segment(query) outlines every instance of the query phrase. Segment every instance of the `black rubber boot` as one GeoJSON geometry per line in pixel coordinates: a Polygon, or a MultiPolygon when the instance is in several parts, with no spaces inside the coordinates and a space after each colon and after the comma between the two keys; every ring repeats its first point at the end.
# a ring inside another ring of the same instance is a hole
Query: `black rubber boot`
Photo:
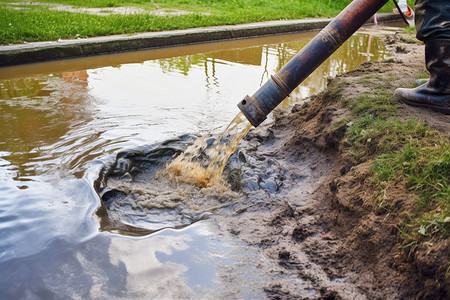
{"type": "Polygon", "coordinates": [[[435,111],[441,112],[445,114],[450,114],[450,40],[446,39],[437,39],[427,41],[425,47],[425,53],[426,67],[430,74],[430,80],[426,83],[416,88],[412,89],[400,88],[395,91],[395,96],[399,98],[400,101],[409,105],[429,108],[435,111]]]}

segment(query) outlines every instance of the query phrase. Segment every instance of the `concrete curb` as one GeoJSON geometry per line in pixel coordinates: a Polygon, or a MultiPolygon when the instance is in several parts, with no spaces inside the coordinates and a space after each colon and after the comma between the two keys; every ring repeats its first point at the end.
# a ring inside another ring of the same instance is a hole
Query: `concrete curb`
{"type": "MultiPolygon", "coordinates": [[[[4,66],[75,57],[140,50],[219,41],[255,37],[268,35],[318,30],[326,26],[332,19],[326,18],[274,21],[236,25],[221,26],[159,32],[153,32],[128,35],[119,35],[71,40],[64,40],[45,42],[37,42],[13,45],[6,45],[0,46],[0,67],[4,66]]],[[[400,21],[400,15],[388,13],[386,14],[378,14],[378,22],[400,21]]]]}

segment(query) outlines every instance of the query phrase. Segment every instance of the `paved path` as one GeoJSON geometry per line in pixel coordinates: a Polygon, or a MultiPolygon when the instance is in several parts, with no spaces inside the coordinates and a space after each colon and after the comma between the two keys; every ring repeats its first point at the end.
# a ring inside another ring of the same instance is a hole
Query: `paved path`
{"type": "MultiPolygon", "coordinates": [[[[231,25],[158,32],[152,32],[127,35],[121,35],[45,42],[38,42],[0,46],[0,67],[3,66],[66,58],[73,57],[141,50],[146,49],[159,48],[192,44],[237,39],[285,33],[299,32],[322,29],[332,20],[328,18],[316,18],[311,19],[273,21],[236,25],[231,25]]],[[[378,14],[378,22],[396,21],[400,20],[398,15],[388,13],[386,14],[378,14]]]]}

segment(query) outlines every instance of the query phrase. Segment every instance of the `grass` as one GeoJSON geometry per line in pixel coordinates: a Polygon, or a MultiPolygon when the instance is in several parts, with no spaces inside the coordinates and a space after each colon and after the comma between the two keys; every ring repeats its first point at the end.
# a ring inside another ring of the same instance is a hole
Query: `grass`
{"type": "MultiPolygon", "coordinates": [[[[322,17],[331,17],[335,16],[352,1],[350,0],[316,0],[312,1],[290,0],[230,0],[226,1],[210,0],[163,0],[157,1],[137,0],[46,0],[41,2],[68,5],[79,7],[92,7],[103,8],[125,6],[132,6],[150,11],[160,8],[170,10],[182,10],[192,12],[188,15],[172,16],[160,16],[145,14],[102,16],[84,13],[75,13],[51,10],[47,5],[31,5],[25,2],[19,6],[24,9],[14,9],[6,3],[18,2],[15,0],[3,0],[0,4],[0,44],[4,44],[98,36],[117,34],[129,34],[139,32],[157,31],[253,22],[271,20],[322,17]]],[[[392,11],[392,2],[389,2],[382,11],[392,11]]]]}
{"type": "MultiPolygon", "coordinates": [[[[352,155],[356,160],[361,161],[372,159],[373,163],[372,167],[373,183],[381,196],[375,207],[381,207],[389,213],[391,205],[383,198],[388,188],[400,182],[405,182],[407,191],[416,195],[415,209],[401,212],[406,215],[396,227],[404,239],[403,247],[413,249],[431,237],[437,235],[448,237],[450,233],[450,142],[447,136],[414,119],[400,119],[397,115],[398,102],[388,90],[376,89],[360,95],[354,99],[347,100],[347,105],[351,108],[353,115],[352,124],[347,131],[343,145],[343,151],[352,155]]],[[[374,79],[379,81],[375,86],[390,88],[392,79],[380,85],[379,78],[374,79]]],[[[364,83],[374,78],[361,76],[364,83]]]]}
{"type": "MultiPolygon", "coordinates": [[[[380,155],[376,160],[373,169],[376,179],[385,185],[399,178],[406,178],[409,190],[417,195],[417,212],[414,218],[410,218],[408,222],[398,225],[403,227],[402,232],[409,242],[420,240],[424,237],[429,237],[437,233],[448,236],[450,232],[450,146],[448,138],[442,137],[428,128],[424,138],[410,138],[399,150],[380,155]]],[[[419,127],[426,128],[423,124],[411,122],[415,128],[419,127]]],[[[408,129],[407,133],[414,132],[408,129]]],[[[410,135],[414,137],[414,133],[410,135]]]]}
{"type": "Polygon", "coordinates": [[[165,30],[171,30],[180,28],[199,27],[207,24],[211,26],[221,24],[221,18],[212,19],[208,16],[193,14],[175,17],[163,17],[140,14],[128,16],[119,15],[101,16],[78,13],[60,12],[54,12],[47,9],[38,9],[30,11],[17,11],[5,10],[0,13],[0,40],[1,44],[51,40],[57,40],[61,38],[71,38],[100,36],[114,34],[128,34],[139,32],[165,30]]]}
{"type": "Polygon", "coordinates": [[[154,6],[151,1],[147,0],[131,0],[127,1],[119,0],[45,0],[38,2],[52,3],[69,5],[79,7],[94,7],[98,8],[107,7],[135,6],[148,7],[154,6]]]}

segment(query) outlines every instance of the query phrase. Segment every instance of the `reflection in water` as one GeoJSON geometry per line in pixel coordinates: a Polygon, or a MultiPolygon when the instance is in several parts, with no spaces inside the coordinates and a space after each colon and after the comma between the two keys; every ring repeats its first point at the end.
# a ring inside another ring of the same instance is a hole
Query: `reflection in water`
{"type": "MultiPolygon", "coordinates": [[[[224,77],[229,81],[236,82],[216,72],[224,66],[239,64],[245,65],[245,70],[233,73],[239,80],[240,85],[246,87],[248,94],[263,84],[275,73],[280,69],[299,51],[307,44],[309,40],[300,40],[300,41],[263,45],[229,51],[215,51],[210,53],[170,58],[159,60],[161,68],[165,73],[176,72],[189,76],[191,69],[203,67],[206,81],[206,88],[220,94],[226,84],[223,80],[224,77]],[[256,67],[257,73],[254,78],[250,78],[252,66],[256,67]],[[258,82],[252,79],[259,79],[258,82]]],[[[352,70],[366,61],[383,59],[386,55],[384,44],[379,38],[365,34],[358,34],[353,36],[345,43],[328,59],[320,66],[296,89],[292,93],[289,99],[283,105],[291,104],[321,91],[326,87],[327,79],[352,70]]]]}
{"type": "MultiPolygon", "coordinates": [[[[79,74],[86,74],[86,70],[75,73],[62,73],[57,76],[51,75],[20,79],[15,79],[0,81],[0,129],[0,151],[5,151],[10,154],[3,157],[12,163],[8,171],[15,173],[14,180],[21,180],[27,177],[36,175],[42,167],[42,163],[47,164],[50,160],[51,154],[46,151],[48,146],[58,142],[67,133],[74,122],[86,122],[90,114],[90,96],[86,93],[87,77],[79,74]],[[79,75],[81,80],[73,76],[79,75]],[[35,161],[40,163],[29,163],[35,161]]],[[[52,163],[57,164],[62,161],[55,161],[52,163]]]]}
{"type": "MultiPolygon", "coordinates": [[[[255,46],[225,51],[218,51],[147,61],[137,64],[129,64],[86,70],[73,71],[0,81],[0,108],[2,113],[0,117],[0,151],[4,151],[3,159],[11,162],[9,170],[16,173],[15,179],[37,175],[62,164],[62,169],[81,177],[86,164],[106,151],[110,153],[121,148],[159,141],[185,133],[217,133],[232,119],[236,111],[236,103],[247,94],[252,94],[309,41],[302,40],[255,46]]],[[[327,78],[350,70],[370,59],[378,60],[385,56],[384,47],[379,39],[369,35],[359,34],[351,38],[329,59],[301,84],[281,106],[293,103],[324,89],[327,78]]]]}
{"type": "Polygon", "coordinates": [[[129,240],[122,238],[116,238],[111,241],[108,251],[111,263],[116,266],[122,266],[127,275],[125,285],[122,290],[127,298],[142,298],[155,299],[163,295],[169,299],[181,298],[193,298],[197,295],[192,290],[184,281],[180,280],[189,269],[185,262],[188,260],[179,263],[171,261],[164,262],[159,260],[158,256],[170,256],[181,251],[185,251],[189,249],[189,245],[192,241],[192,236],[185,234],[180,234],[176,236],[166,236],[158,235],[149,239],[135,240],[131,249],[129,245],[129,240]],[[143,278],[148,278],[148,280],[140,280],[143,278]]]}
{"type": "MultiPolygon", "coordinates": [[[[37,298],[194,298],[202,295],[233,298],[262,298],[265,278],[260,278],[255,266],[269,264],[255,253],[235,254],[235,242],[229,244],[210,232],[215,228],[212,220],[200,221],[182,230],[165,230],[140,238],[118,236],[108,232],[98,232],[99,221],[94,213],[100,202],[92,187],[101,167],[112,154],[122,150],[163,141],[186,133],[200,135],[221,133],[238,111],[236,104],[247,94],[251,94],[303,47],[314,34],[309,32],[306,36],[294,35],[212,44],[86,58],[14,67],[0,68],[0,299],[37,298]],[[243,282],[249,283],[240,289],[243,282]]],[[[293,92],[286,105],[318,92],[325,87],[327,78],[351,70],[367,60],[385,58],[384,46],[378,38],[359,34],[352,38],[293,92]]]]}

